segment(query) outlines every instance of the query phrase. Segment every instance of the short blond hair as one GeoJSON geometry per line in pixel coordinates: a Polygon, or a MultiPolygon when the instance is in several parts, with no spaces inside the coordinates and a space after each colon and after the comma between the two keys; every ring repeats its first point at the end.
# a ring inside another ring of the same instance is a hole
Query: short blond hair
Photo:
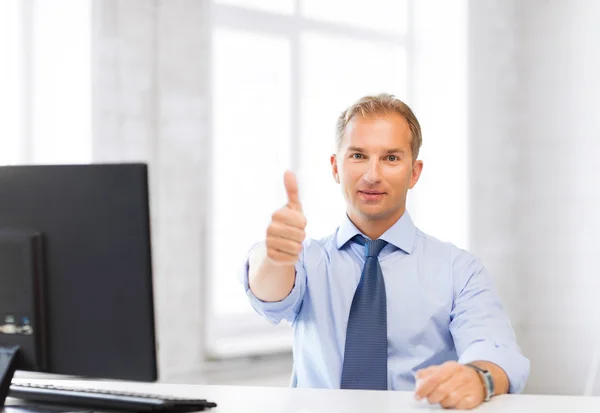
{"type": "Polygon", "coordinates": [[[339,150],[341,146],[346,126],[354,116],[371,117],[377,115],[382,115],[397,114],[405,118],[411,131],[411,148],[413,161],[417,159],[422,142],[421,127],[415,115],[409,106],[391,94],[383,93],[373,96],[365,96],[343,111],[337,120],[336,129],[337,149],[339,150]]]}

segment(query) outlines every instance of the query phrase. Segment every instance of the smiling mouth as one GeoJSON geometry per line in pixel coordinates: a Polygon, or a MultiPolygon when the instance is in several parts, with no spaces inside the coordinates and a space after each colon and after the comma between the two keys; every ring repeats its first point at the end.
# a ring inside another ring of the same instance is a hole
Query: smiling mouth
{"type": "Polygon", "coordinates": [[[362,193],[368,195],[381,195],[385,194],[385,192],[373,191],[359,191],[359,193],[362,193]]]}

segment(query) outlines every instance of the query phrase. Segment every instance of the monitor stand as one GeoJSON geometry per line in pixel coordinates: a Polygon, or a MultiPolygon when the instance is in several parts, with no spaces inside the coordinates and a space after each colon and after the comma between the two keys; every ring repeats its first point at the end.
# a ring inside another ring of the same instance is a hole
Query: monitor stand
{"type": "Polygon", "coordinates": [[[0,408],[3,408],[7,396],[10,390],[10,387],[14,374],[17,369],[18,360],[20,355],[18,346],[10,347],[6,347],[0,346],[0,408]]]}
{"type": "Polygon", "coordinates": [[[56,413],[75,412],[79,413],[90,412],[83,409],[69,409],[65,407],[60,407],[36,405],[20,403],[9,406],[5,406],[5,402],[10,390],[10,386],[14,375],[20,363],[20,351],[18,346],[8,347],[4,346],[0,346],[0,413],[56,413]]]}

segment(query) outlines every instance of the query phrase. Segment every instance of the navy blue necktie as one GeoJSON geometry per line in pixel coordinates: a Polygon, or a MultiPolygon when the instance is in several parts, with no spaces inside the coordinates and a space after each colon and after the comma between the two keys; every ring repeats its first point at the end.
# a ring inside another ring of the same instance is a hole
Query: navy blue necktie
{"type": "Polygon", "coordinates": [[[381,240],[366,240],[360,235],[354,237],[354,241],[365,246],[365,262],[360,281],[353,298],[348,321],[341,384],[341,389],[354,389],[387,390],[387,309],[385,285],[381,268],[377,257],[388,242],[381,240]]]}

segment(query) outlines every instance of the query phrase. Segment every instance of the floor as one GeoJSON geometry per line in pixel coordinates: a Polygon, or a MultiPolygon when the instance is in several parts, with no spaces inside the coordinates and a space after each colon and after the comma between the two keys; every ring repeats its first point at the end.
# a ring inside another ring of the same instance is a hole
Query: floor
{"type": "Polygon", "coordinates": [[[208,363],[206,367],[203,371],[199,372],[176,375],[162,379],[160,381],[175,383],[229,385],[268,386],[286,387],[289,386],[292,366],[292,358],[291,354],[287,353],[286,354],[274,355],[267,357],[261,357],[246,359],[237,359],[225,361],[208,363]]]}

